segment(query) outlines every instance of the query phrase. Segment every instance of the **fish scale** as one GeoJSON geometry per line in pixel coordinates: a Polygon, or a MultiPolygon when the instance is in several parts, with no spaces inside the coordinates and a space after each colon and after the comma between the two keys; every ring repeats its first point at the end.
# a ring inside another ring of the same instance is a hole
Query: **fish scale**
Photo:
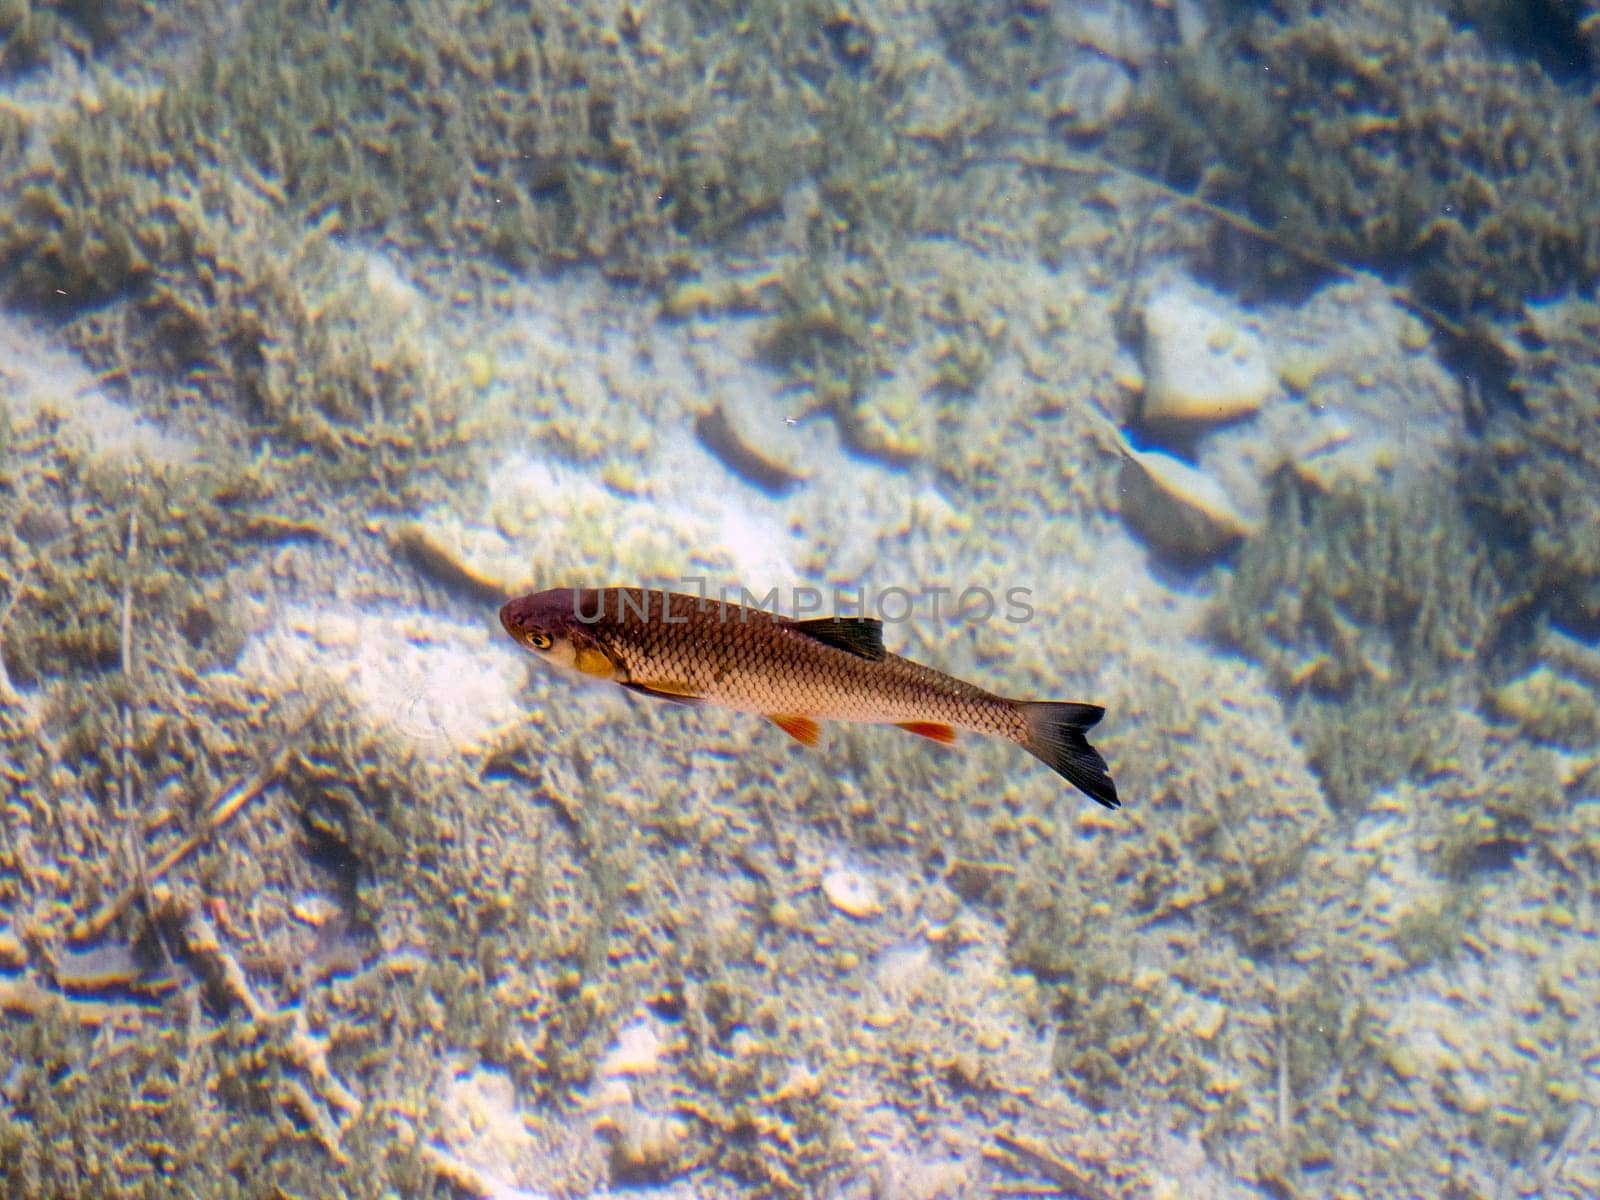
{"type": "Polygon", "coordinates": [[[597,638],[618,657],[630,680],[683,682],[707,702],[738,711],[762,714],[785,713],[858,723],[943,722],[990,736],[1019,741],[1026,735],[1025,723],[1010,702],[988,691],[888,652],[879,660],[868,660],[807,636],[791,621],[757,609],[690,598],[687,606],[661,599],[667,594],[628,589],[633,599],[623,604],[608,596],[597,638]],[[634,605],[649,605],[642,619],[634,605]]]}
{"type": "Polygon", "coordinates": [[[501,607],[501,624],[514,639],[559,667],[610,680],[637,692],[681,703],[708,704],[765,716],[808,746],[816,743],[818,720],[897,725],[934,740],[950,743],[957,728],[1018,743],[1105,807],[1120,804],[1104,761],[1084,736],[1105,711],[1094,704],[1009,699],[883,650],[880,622],[861,618],[790,619],[758,609],[666,592],[632,588],[550,590],[518,598],[501,607]]]}

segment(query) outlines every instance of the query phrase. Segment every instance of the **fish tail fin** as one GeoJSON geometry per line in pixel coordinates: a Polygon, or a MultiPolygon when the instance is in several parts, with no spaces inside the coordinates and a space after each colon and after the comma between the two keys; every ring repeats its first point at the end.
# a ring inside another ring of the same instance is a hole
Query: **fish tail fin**
{"type": "Polygon", "coordinates": [[[1027,737],[1022,746],[1102,806],[1112,809],[1120,807],[1116,788],[1103,758],[1087,740],[1086,732],[1103,718],[1104,709],[1096,705],[1072,702],[1017,701],[1017,707],[1026,722],[1027,737]]]}

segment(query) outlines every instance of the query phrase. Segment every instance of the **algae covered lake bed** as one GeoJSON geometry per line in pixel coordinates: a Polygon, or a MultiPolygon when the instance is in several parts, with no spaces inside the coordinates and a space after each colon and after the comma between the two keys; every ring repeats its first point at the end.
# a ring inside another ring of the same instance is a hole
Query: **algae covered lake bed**
{"type": "Polygon", "coordinates": [[[0,1189],[12,1196],[439,1196],[1585,1196],[1600,1192],[1600,917],[1600,332],[1591,97],[1600,69],[1589,7],[1527,42],[1501,5],[1099,4],[383,5],[186,2],[0,8],[0,1189]],[[880,607],[888,649],[1006,695],[1090,701],[1123,808],[1099,809],[1012,745],[838,725],[807,750],[754,716],[654,703],[543,671],[496,624],[502,598],[549,587],[696,587],[880,607]]]}

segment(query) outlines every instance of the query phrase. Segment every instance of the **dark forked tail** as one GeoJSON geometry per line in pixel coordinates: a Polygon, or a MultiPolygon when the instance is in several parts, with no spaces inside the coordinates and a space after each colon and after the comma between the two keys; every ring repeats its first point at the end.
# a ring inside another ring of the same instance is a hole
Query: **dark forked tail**
{"type": "Polygon", "coordinates": [[[1023,744],[1027,750],[1101,805],[1114,810],[1121,805],[1103,757],[1088,743],[1085,733],[1103,717],[1105,709],[1096,705],[1072,702],[1016,701],[1017,707],[1027,723],[1028,739],[1023,744]]]}

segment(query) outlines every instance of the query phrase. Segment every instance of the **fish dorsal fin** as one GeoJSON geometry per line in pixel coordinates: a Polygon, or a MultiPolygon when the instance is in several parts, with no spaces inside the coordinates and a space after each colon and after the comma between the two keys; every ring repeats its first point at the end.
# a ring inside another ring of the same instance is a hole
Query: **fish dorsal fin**
{"type": "Polygon", "coordinates": [[[882,638],[882,623],[879,619],[830,617],[791,622],[791,627],[804,635],[824,644],[871,661],[882,661],[886,654],[882,638]]]}

